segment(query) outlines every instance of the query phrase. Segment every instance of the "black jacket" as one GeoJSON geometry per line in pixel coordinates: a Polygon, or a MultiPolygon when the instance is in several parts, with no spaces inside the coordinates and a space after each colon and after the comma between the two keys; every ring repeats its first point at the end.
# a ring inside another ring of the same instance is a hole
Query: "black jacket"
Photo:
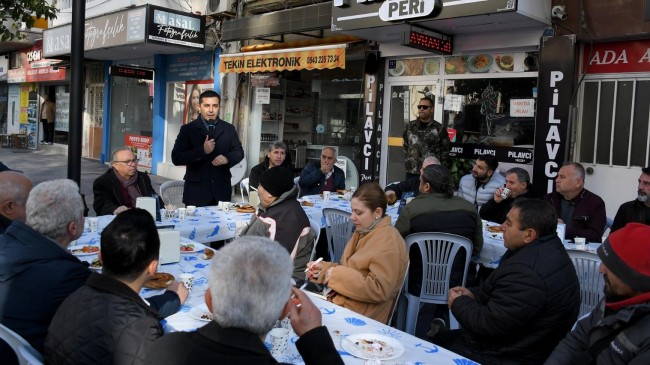
{"type": "MultiPolygon", "coordinates": [[[[150,351],[145,363],[153,365],[204,364],[234,365],[247,364],[261,365],[278,363],[273,357],[258,336],[244,330],[233,328],[223,328],[213,321],[194,332],[177,332],[166,335],[154,344],[150,351]]],[[[326,327],[321,326],[314,329],[304,334],[296,341],[296,345],[306,365],[316,364],[331,365],[344,364],[334,345],[326,327]]]]}
{"type": "MultiPolygon", "coordinates": [[[[262,162],[252,168],[249,177],[249,186],[257,189],[259,184],[259,180],[262,173],[269,169],[270,160],[267,155],[262,162]]],[[[290,155],[287,153],[285,160],[280,166],[293,170],[293,167],[291,163],[290,155]]]]}
{"type": "Polygon", "coordinates": [[[507,359],[520,364],[537,364],[543,362],[559,342],[571,328],[578,316],[580,303],[580,288],[575,269],[563,245],[555,234],[543,237],[516,250],[508,250],[504,255],[498,268],[478,287],[469,289],[474,293],[476,301],[467,296],[458,297],[453,303],[451,310],[461,326],[461,338],[457,346],[452,346],[451,350],[472,358],[472,354],[476,353],[487,358],[507,359]]]}
{"type": "MultiPolygon", "coordinates": [[[[302,171],[298,183],[300,190],[300,196],[320,194],[326,181],[326,175],[322,173],[321,168],[320,160],[316,161],[313,161],[307,164],[302,171]]],[[[332,178],[333,180],[333,186],[331,191],[341,190],[345,189],[345,174],[341,168],[334,166],[332,178]]]]}
{"type": "Polygon", "coordinates": [[[84,286],[68,297],[61,305],[51,323],[45,345],[45,359],[48,364],[142,364],[153,342],[163,335],[163,329],[160,323],[161,318],[157,311],[145,303],[141,297],[124,283],[105,275],[93,273],[84,286]]]}
{"type": "Polygon", "coordinates": [[[217,201],[230,201],[232,192],[230,168],[238,164],[244,157],[244,152],[236,130],[233,125],[218,118],[211,136],[215,141],[215,149],[209,154],[205,154],[203,145],[209,133],[200,115],[196,120],[181,127],[173,148],[171,156],[174,165],[185,165],[186,167],[183,201],[186,205],[205,206],[217,201]],[[228,160],[227,164],[215,167],[211,162],[219,155],[225,156],[228,160]]]}
{"type": "Polygon", "coordinates": [[[385,191],[394,191],[398,200],[400,200],[404,193],[413,192],[414,196],[418,196],[420,192],[419,191],[419,185],[420,181],[419,176],[407,176],[406,180],[392,183],[386,186],[385,191]]]}
{"type": "MultiPolygon", "coordinates": [[[[566,230],[565,239],[571,239],[578,237],[585,237],[588,242],[601,242],[606,226],[606,211],[604,201],[597,195],[585,189],[571,201],[575,206],[572,222],[564,222],[566,225],[566,230]]],[[[545,195],[545,200],[549,202],[554,208],[559,218],[561,215],[561,203],[563,196],[556,192],[545,195]]]]}
{"type": "MultiPolygon", "coordinates": [[[[124,196],[121,189],[121,184],[115,173],[114,169],[110,168],[103,174],[96,178],[93,184],[93,192],[94,196],[93,207],[97,216],[104,215],[111,215],[119,206],[130,206],[132,203],[124,201],[124,196]]],[[[151,180],[147,173],[138,171],[137,176],[137,185],[142,197],[152,197],[153,193],[157,195],[152,185],[151,180]]],[[[164,207],[164,202],[158,196],[160,207],[164,207]]]]}
{"type": "Polygon", "coordinates": [[[624,227],[627,223],[634,222],[642,223],[648,225],[650,225],[649,215],[650,207],[648,207],[642,202],[635,200],[622,204],[619,208],[613,222],[610,233],[624,227]]]}
{"type": "Polygon", "coordinates": [[[498,203],[493,198],[489,200],[484,204],[482,206],[479,212],[480,217],[485,220],[498,223],[502,223],[505,221],[507,213],[509,212],[515,200],[521,198],[541,198],[540,194],[531,188],[521,195],[516,198],[509,197],[498,203]]]}

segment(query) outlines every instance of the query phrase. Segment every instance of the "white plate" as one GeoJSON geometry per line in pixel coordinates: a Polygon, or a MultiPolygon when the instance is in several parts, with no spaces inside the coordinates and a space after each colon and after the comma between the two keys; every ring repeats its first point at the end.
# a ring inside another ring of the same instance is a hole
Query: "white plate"
{"type": "Polygon", "coordinates": [[[92,266],[92,265],[95,261],[99,261],[99,258],[98,258],[91,261],[89,267],[91,270],[100,271],[102,270],[102,266],[92,266]]]}
{"type": "Polygon", "coordinates": [[[213,316],[210,312],[205,304],[203,304],[196,307],[192,307],[190,310],[190,314],[193,318],[198,320],[207,322],[211,321],[213,316]],[[209,319],[204,317],[209,316],[209,319]]]}
{"type": "Polygon", "coordinates": [[[180,250],[181,254],[186,254],[193,253],[202,252],[206,246],[203,245],[198,243],[182,243],[179,245],[183,246],[192,245],[194,246],[194,249],[191,251],[186,251],[180,250]]]}
{"type": "Polygon", "coordinates": [[[406,68],[404,62],[400,60],[397,60],[396,63],[396,67],[393,69],[389,69],[388,72],[393,76],[398,76],[402,75],[405,71],[406,68]]]}
{"type": "Polygon", "coordinates": [[[424,71],[425,75],[438,75],[439,73],[439,61],[436,57],[436,59],[427,59],[424,64],[424,71]]]}
{"type": "Polygon", "coordinates": [[[494,60],[492,56],[488,54],[480,54],[482,55],[470,56],[467,61],[467,65],[470,71],[474,73],[481,73],[486,72],[492,67],[494,60]],[[475,66],[474,64],[476,60],[479,56],[485,56],[487,61],[487,62],[484,66],[480,67],[475,66]]]}
{"type": "Polygon", "coordinates": [[[77,256],[82,256],[95,255],[99,254],[99,251],[93,252],[83,252],[82,249],[86,246],[95,247],[100,248],[98,246],[88,245],[77,245],[75,246],[70,246],[69,245],[68,250],[72,255],[77,256]]]}
{"type": "MultiPolygon", "coordinates": [[[[503,232],[493,232],[489,231],[486,227],[485,234],[485,236],[495,239],[499,240],[503,240],[503,232]]],[[[494,225],[488,225],[488,227],[492,226],[496,226],[494,225]]]]}
{"type": "Polygon", "coordinates": [[[344,337],[341,341],[341,345],[345,351],[356,357],[363,359],[374,359],[387,360],[394,359],[402,355],[405,351],[404,347],[399,341],[394,338],[378,334],[366,333],[361,334],[355,334],[344,337]],[[381,350],[368,343],[363,343],[364,340],[379,343],[381,347],[381,350]]]}

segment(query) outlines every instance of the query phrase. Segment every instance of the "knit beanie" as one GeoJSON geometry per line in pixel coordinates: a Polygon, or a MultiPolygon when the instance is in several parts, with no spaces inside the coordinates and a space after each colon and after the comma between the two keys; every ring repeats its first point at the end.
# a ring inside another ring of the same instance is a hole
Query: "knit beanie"
{"type": "Polygon", "coordinates": [[[295,186],[292,172],[286,168],[279,166],[281,167],[275,167],[268,169],[261,174],[259,184],[267,191],[275,197],[280,197],[284,193],[290,190],[295,186]]]}
{"type": "Polygon", "coordinates": [[[623,282],[634,290],[643,293],[650,292],[650,226],[639,223],[629,223],[623,228],[611,233],[605,241],[597,250],[598,255],[607,269],[611,271],[623,282]]]}

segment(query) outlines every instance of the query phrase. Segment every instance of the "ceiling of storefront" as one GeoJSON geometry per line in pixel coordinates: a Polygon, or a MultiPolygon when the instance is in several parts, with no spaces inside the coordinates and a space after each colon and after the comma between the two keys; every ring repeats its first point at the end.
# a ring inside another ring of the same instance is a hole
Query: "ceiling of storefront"
{"type": "Polygon", "coordinates": [[[103,60],[112,60],[116,61],[148,57],[159,54],[175,54],[202,51],[201,49],[180,47],[176,46],[169,46],[149,43],[145,44],[136,44],[113,47],[101,49],[97,49],[85,52],[84,56],[86,59],[103,60]]]}

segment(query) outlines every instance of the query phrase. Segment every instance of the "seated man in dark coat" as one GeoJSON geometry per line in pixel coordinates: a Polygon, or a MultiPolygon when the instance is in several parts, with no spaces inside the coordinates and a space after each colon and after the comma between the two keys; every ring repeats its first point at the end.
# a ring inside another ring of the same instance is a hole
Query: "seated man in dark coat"
{"type": "MultiPolygon", "coordinates": [[[[157,271],[160,242],[155,224],[150,214],[146,210],[136,208],[119,215],[101,232],[102,274],[93,273],[84,286],[72,294],[61,304],[50,325],[45,345],[45,360],[50,364],[142,364],[152,345],[163,333],[160,314],[140,297],[139,293],[143,286],[157,271]]],[[[188,290],[181,284],[174,282],[163,295],[147,299],[159,302],[173,302],[177,311],[188,294],[188,290]]]]}
{"type": "Polygon", "coordinates": [[[292,266],[290,255],[278,244],[264,237],[248,236],[238,239],[222,248],[213,259],[209,281],[209,289],[206,293],[206,302],[212,313],[214,319],[203,327],[193,332],[176,332],[164,336],[156,342],[150,350],[146,362],[151,365],[204,364],[236,365],[245,364],[278,364],[264,344],[264,339],[277,321],[289,315],[293,329],[300,338],[295,343],[305,364],[343,364],[326,327],[322,326],[320,310],[312,303],[306,294],[290,285],[292,266]],[[301,304],[298,308],[290,296],[293,292],[301,304]]]}
{"type": "MultiPolygon", "coordinates": [[[[113,214],[118,214],[128,209],[136,206],[136,199],[139,197],[155,197],[160,199],[152,186],[150,178],[147,173],[142,173],[137,170],[138,160],[129,147],[120,147],[113,152],[111,163],[112,167],[94,181],[93,186],[93,192],[94,196],[93,207],[97,216],[113,214]]],[[[163,207],[164,203],[159,199],[159,206],[163,207]]]]}
{"type": "MultiPolygon", "coordinates": [[[[37,351],[42,352],[48,326],[61,302],[82,285],[91,274],[87,264],[85,265],[66,250],[70,243],[80,237],[84,230],[83,204],[78,185],[70,179],[43,182],[32,189],[26,202],[26,223],[15,220],[0,238],[0,315],[0,322],[27,340],[37,351]]],[[[3,359],[0,353],[0,364],[8,364],[3,359]]]]}
{"type": "Polygon", "coordinates": [[[339,167],[335,166],[337,160],[336,155],[336,150],[331,147],[325,147],[322,151],[320,161],[315,161],[311,162],[304,167],[299,179],[298,184],[300,188],[300,196],[319,194],[325,191],[335,191],[345,189],[345,173],[339,167]]]}
{"type": "MultiPolygon", "coordinates": [[[[405,193],[413,193],[413,196],[416,196],[420,193],[419,190],[420,181],[419,176],[415,176],[410,173],[405,180],[392,183],[386,186],[385,191],[389,205],[394,203],[398,200],[402,199],[405,193]]],[[[435,165],[440,165],[440,161],[435,156],[428,156],[423,160],[423,164],[420,170],[420,176],[422,173],[423,169],[430,165],[437,164],[435,165]]]]}
{"type": "Polygon", "coordinates": [[[439,335],[433,342],[482,364],[537,364],[542,363],[577,320],[580,304],[580,288],[575,268],[556,232],[557,217],[552,206],[542,200],[532,199],[520,199],[515,201],[502,226],[504,233],[504,244],[507,249],[497,269],[478,287],[471,288],[457,287],[450,289],[448,305],[462,328],[439,335]]]}
{"type": "Polygon", "coordinates": [[[492,198],[482,205],[479,213],[481,218],[492,222],[503,223],[515,200],[521,198],[541,198],[534,189],[530,181],[530,177],[527,171],[520,167],[516,167],[506,171],[506,182],[505,187],[498,188],[494,193],[492,198]],[[506,188],[510,192],[506,194],[506,199],[502,195],[506,188]]]}
{"type": "Polygon", "coordinates": [[[650,199],[648,199],[650,194],[650,166],[642,169],[641,175],[638,180],[637,199],[624,203],[619,208],[613,222],[610,233],[624,227],[627,223],[636,222],[650,225],[650,199]]]}
{"type": "Polygon", "coordinates": [[[316,233],[311,231],[310,222],[308,217],[297,200],[298,190],[294,183],[291,171],[283,167],[278,167],[266,170],[261,176],[258,190],[260,201],[258,212],[252,216],[248,226],[242,232],[241,236],[250,235],[267,237],[281,244],[290,254],[294,262],[294,279],[297,283],[305,278],[304,268],[310,259],[313,246],[313,241],[316,233]]]}
{"type": "Polygon", "coordinates": [[[292,168],[290,157],[287,153],[287,145],[282,141],[275,141],[270,144],[267,154],[262,162],[252,168],[249,177],[249,186],[256,189],[258,188],[261,174],[271,168],[281,166],[291,170],[292,168]]]}

